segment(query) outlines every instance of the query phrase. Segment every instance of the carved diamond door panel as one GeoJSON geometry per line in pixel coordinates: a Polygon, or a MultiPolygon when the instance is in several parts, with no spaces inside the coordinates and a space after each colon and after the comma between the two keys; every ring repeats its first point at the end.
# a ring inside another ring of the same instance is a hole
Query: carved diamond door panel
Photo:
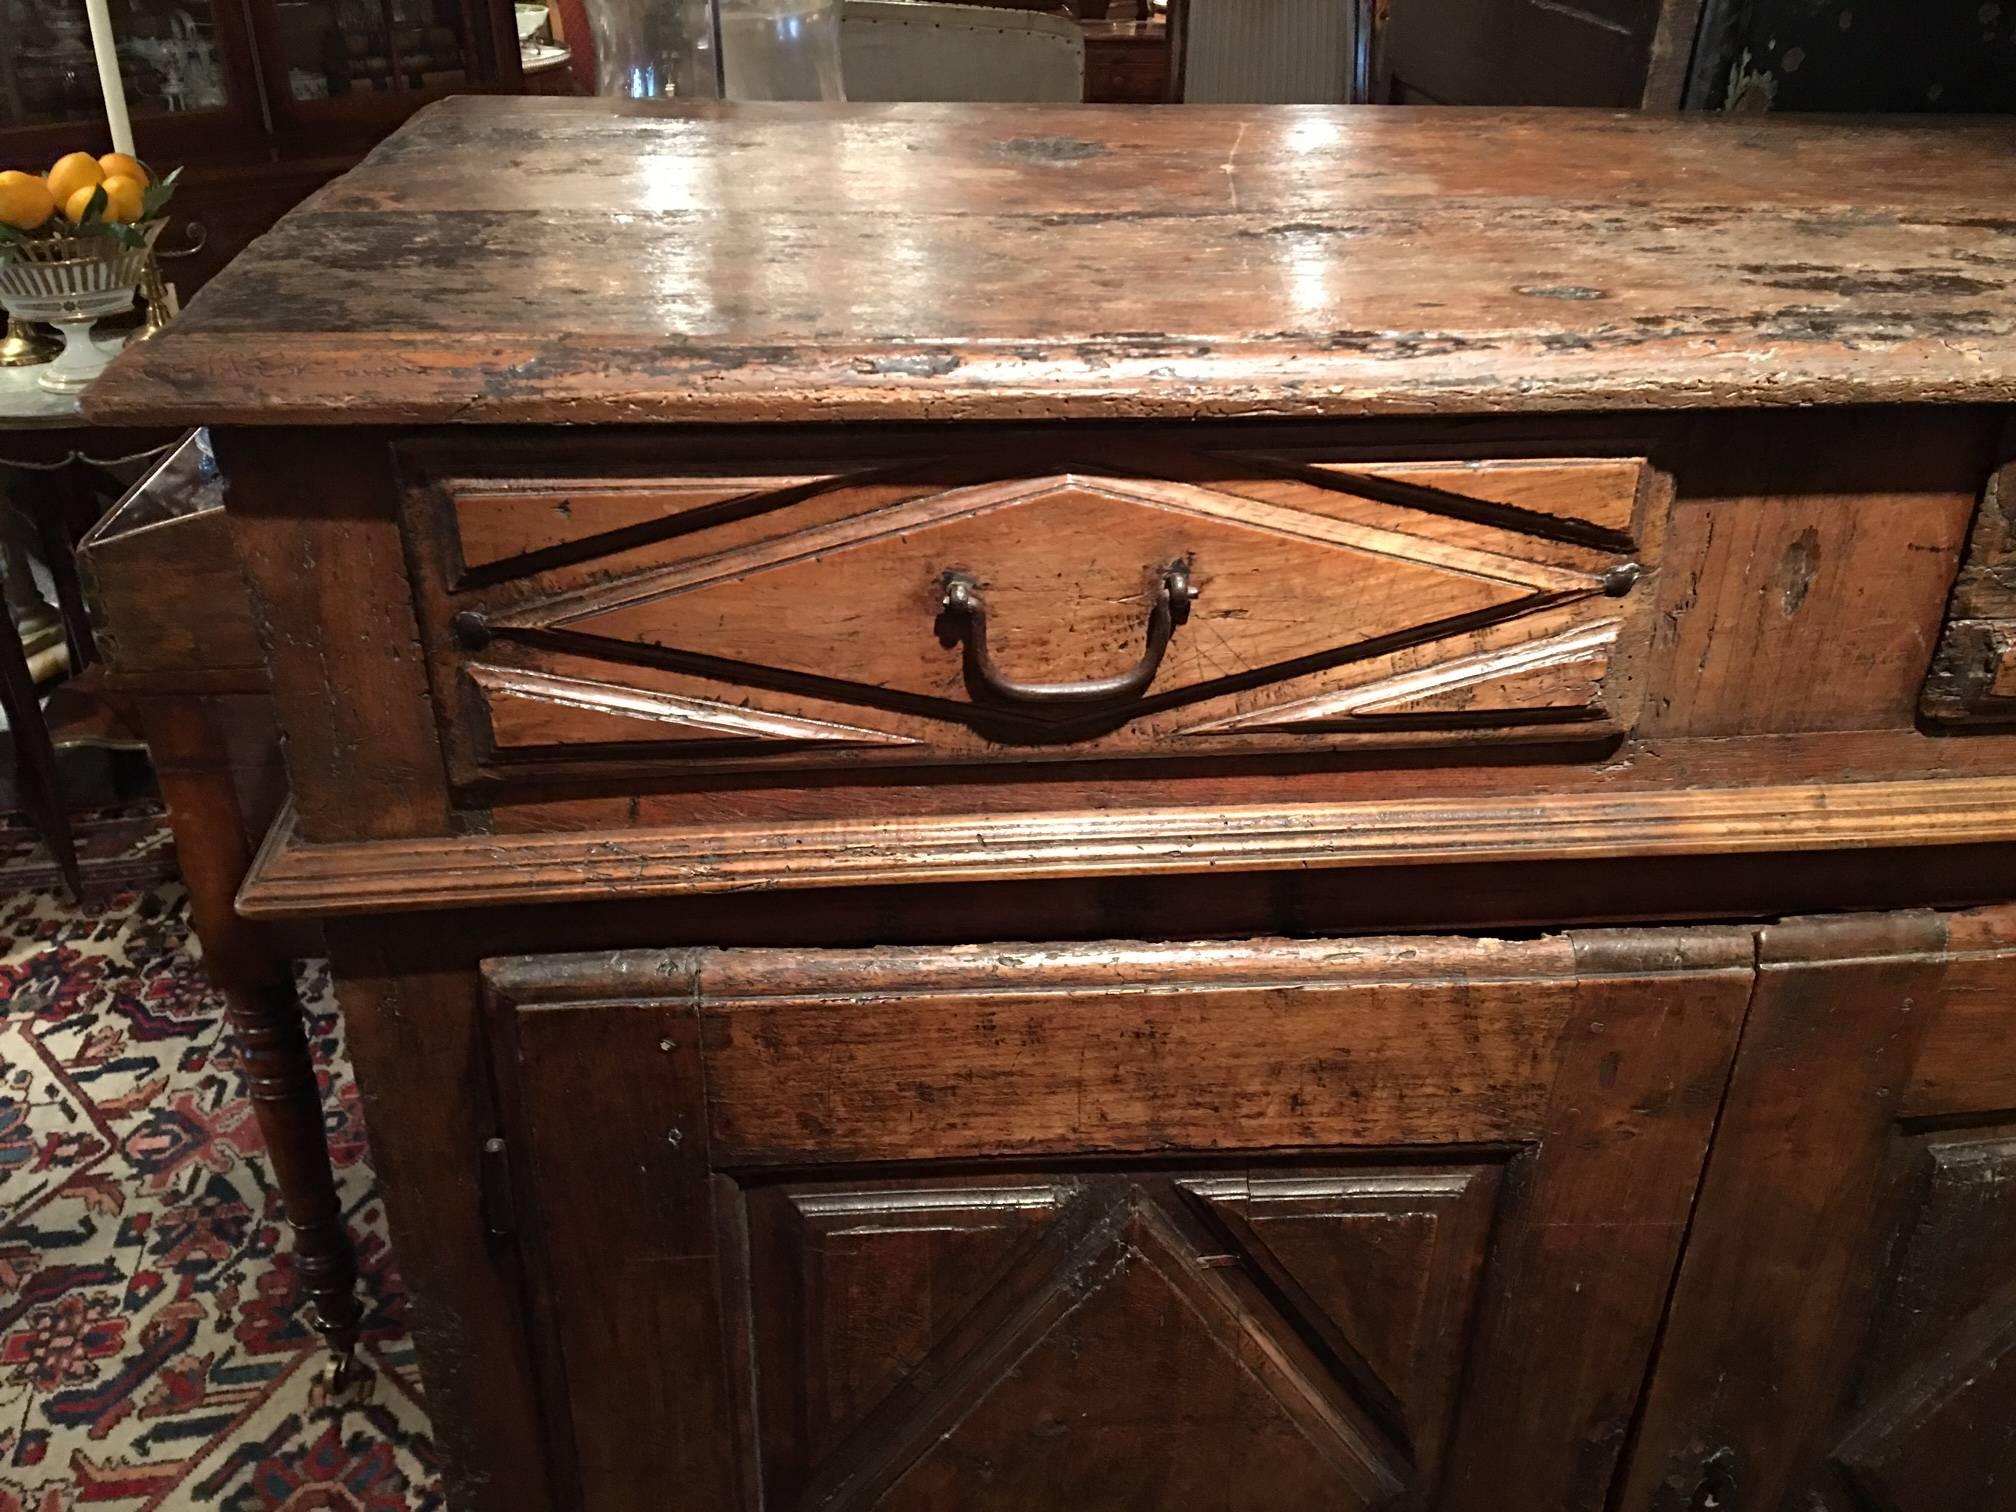
{"type": "Polygon", "coordinates": [[[1765,932],[1762,977],[1693,1228],[1623,1503],[1628,1512],[1781,1512],[2005,1512],[2016,1507],[2016,908],[1939,919],[1933,915],[1783,926],[1765,932]]]}
{"type": "Polygon", "coordinates": [[[515,1105],[511,1146],[549,1382],[568,1427],[562,1451],[587,1512],[688,1507],[752,1512],[1199,1508],[1598,1512],[1631,1420],[1753,974],[1748,931],[1707,928],[1503,941],[1439,939],[604,954],[488,963],[502,1081],[515,1105]]]}
{"type": "Polygon", "coordinates": [[[1618,735],[1636,711],[1635,659],[1651,595],[1637,586],[1656,563],[1664,492],[1639,458],[1379,459],[1345,462],[1331,452],[1208,453],[1164,444],[1035,437],[840,462],[717,459],[597,479],[505,475],[512,460],[409,448],[401,464],[426,504],[410,512],[420,597],[451,757],[461,778],[619,767],[626,761],[912,762],[1051,758],[1508,740],[1586,743],[1618,735]]]}
{"type": "Polygon", "coordinates": [[[1311,1506],[1393,1506],[1438,1467],[1490,1230],[1499,1167],[1495,1166],[1075,1175],[1065,1179],[758,1188],[750,1197],[754,1322],[768,1490],[783,1506],[984,1507],[1160,1505],[1165,1490],[1219,1505],[1258,1505],[1261,1493],[1311,1506]]]}
{"type": "Polygon", "coordinates": [[[1912,1194],[1848,1426],[1829,1456],[1849,1486],[1848,1504],[1910,1512],[2016,1503],[2016,1118],[1996,1129],[1919,1137],[1900,1156],[1898,1177],[1912,1194]]]}

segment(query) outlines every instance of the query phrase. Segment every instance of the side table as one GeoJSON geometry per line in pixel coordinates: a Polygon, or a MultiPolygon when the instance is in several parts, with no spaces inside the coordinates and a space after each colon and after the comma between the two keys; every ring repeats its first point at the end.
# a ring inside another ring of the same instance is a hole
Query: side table
{"type": "Polygon", "coordinates": [[[131,488],[77,545],[80,587],[97,627],[100,691],[140,733],[155,768],[208,977],[226,999],[228,1019],[295,1243],[295,1254],[319,1329],[332,1349],[331,1385],[340,1387],[348,1376],[361,1316],[355,1259],[335,1189],[321,1100],[290,963],[315,948],[304,939],[238,917],[233,903],[254,851],[286,799],[278,735],[250,602],[225,530],[221,485],[205,475],[204,450],[191,432],[131,488]]]}
{"type": "MultiPolygon", "coordinates": [[[[178,435],[174,430],[124,430],[87,425],[79,412],[77,396],[52,394],[39,388],[36,367],[0,369],[0,486],[27,523],[54,585],[73,677],[97,659],[95,641],[77,577],[74,555],[77,536],[119,490],[102,474],[102,467],[162,450],[178,435]]],[[[0,639],[0,706],[14,738],[23,808],[48,846],[74,898],[84,901],[84,881],[58,776],[54,746],[25,648],[11,631],[0,639]]],[[[14,592],[32,582],[24,554],[8,564],[14,592]]]]}

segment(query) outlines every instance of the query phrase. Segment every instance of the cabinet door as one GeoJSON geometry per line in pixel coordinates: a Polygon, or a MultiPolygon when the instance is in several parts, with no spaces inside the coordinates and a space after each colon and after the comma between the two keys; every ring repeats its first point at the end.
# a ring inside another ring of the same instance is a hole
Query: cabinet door
{"type": "Polygon", "coordinates": [[[1941,918],[1929,915],[1789,924],[1762,931],[1761,977],[1686,1253],[1622,1503],[1627,1512],[2007,1512],[2016,1506],[2016,908],[1941,918]]]}
{"type": "Polygon", "coordinates": [[[1750,931],[1708,928],[1497,940],[1435,939],[596,955],[489,963],[521,1229],[534,1282],[556,1454],[582,1508],[1021,1512],[1424,1508],[1556,1512],[1602,1508],[1637,1400],[1753,976],[1750,931]]]}

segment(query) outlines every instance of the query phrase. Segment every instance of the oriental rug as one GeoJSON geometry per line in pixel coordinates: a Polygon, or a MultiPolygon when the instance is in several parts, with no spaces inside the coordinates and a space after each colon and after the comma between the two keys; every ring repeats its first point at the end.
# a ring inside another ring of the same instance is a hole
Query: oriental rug
{"type": "Polygon", "coordinates": [[[0,1512],[217,1508],[230,1512],[417,1512],[443,1505],[398,1285],[326,969],[311,962],[300,975],[341,1192],[368,1294],[363,1383],[332,1401],[320,1383],[321,1356],[293,1273],[283,1216],[240,1072],[194,952],[182,889],[172,881],[115,890],[84,912],[17,866],[0,869],[0,1512]]]}

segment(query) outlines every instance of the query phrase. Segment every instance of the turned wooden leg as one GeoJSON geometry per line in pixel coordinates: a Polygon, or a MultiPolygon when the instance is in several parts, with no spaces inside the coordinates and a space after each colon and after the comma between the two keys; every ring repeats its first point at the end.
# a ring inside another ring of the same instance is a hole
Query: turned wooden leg
{"type": "Polygon", "coordinates": [[[305,1014],[290,982],[225,989],[227,1017],[247,1075],[254,1110],[270,1157],[294,1241],[295,1262],[314,1307],[316,1324],[334,1353],[333,1384],[342,1385],[356,1345],[362,1310],[355,1259],[334,1185],[319,1093],[305,1029],[305,1014]]]}
{"type": "Polygon", "coordinates": [[[132,703],[153,758],[189,895],[192,923],[203,950],[206,973],[226,997],[228,1022],[244,1064],[254,1108],[293,1235],[296,1262],[312,1302],[316,1325],[333,1350],[331,1384],[342,1385],[349,1372],[362,1312],[355,1259],[338,1200],[302,1006],[294,990],[291,963],[279,954],[263,931],[235,914],[234,900],[252,859],[235,779],[213,710],[198,699],[134,699],[132,703]]]}

